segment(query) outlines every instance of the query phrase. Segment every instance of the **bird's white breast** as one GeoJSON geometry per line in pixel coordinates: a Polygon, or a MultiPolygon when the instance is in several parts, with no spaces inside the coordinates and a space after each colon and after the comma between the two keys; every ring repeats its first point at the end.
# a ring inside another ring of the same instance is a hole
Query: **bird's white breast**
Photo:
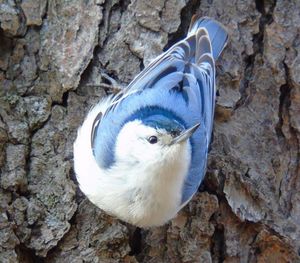
{"type": "Polygon", "coordinates": [[[93,122],[100,110],[104,111],[107,104],[107,99],[94,108],[88,115],[82,126],[78,132],[78,136],[74,144],[74,158],[75,170],[80,188],[94,204],[108,213],[128,222],[141,227],[148,227],[162,224],[174,217],[180,208],[181,200],[181,196],[184,180],[187,175],[189,169],[191,152],[189,142],[186,142],[186,146],[179,149],[174,148],[174,152],[168,155],[170,157],[161,161],[152,162],[150,160],[142,164],[133,166],[128,162],[115,162],[119,165],[114,165],[107,170],[98,166],[92,152],[90,138],[93,122]]]}

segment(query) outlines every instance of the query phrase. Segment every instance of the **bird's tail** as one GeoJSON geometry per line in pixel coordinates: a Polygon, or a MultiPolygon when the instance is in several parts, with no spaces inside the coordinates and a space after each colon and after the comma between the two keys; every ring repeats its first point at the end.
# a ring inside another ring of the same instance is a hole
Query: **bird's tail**
{"type": "MultiPolygon", "coordinates": [[[[202,17],[201,19],[198,15],[194,15],[192,18],[189,29],[188,36],[190,36],[194,34],[198,34],[198,29],[203,28],[205,28],[208,32],[212,48],[212,51],[214,60],[216,60],[226,45],[227,44],[228,36],[227,32],[224,26],[220,23],[211,18],[207,17],[202,17]]],[[[201,50],[203,48],[200,45],[199,49],[201,50]]],[[[203,47],[204,50],[206,48],[204,47],[203,47]]]]}

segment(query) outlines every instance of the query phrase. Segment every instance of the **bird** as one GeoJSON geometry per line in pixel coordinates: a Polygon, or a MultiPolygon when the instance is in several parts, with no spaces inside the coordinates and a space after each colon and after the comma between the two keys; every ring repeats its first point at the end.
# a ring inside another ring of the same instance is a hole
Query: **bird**
{"type": "Polygon", "coordinates": [[[118,92],[101,99],[88,113],[77,133],[77,137],[73,145],[74,161],[74,169],[80,189],[92,203],[109,214],[125,222],[141,228],[149,228],[163,225],[175,217],[180,210],[189,202],[198,189],[206,173],[207,159],[212,133],[216,95],[215,74],[215,61],[219,56],[226,45],[228,40],[227,30],[222,24],[211,18],[194,15],[191,20],[190,26],[186,37],[176,43],[156,58],[135,77],[129,85],[118,92]]]}

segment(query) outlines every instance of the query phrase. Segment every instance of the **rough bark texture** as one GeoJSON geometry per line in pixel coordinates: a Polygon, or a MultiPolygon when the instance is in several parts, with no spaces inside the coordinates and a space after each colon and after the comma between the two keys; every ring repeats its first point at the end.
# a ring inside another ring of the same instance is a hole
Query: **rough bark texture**
{"type": "Polygon", "coordinates": [[[300,2],[279,0],[236,0],[232,1],[210,0],[123,0],[0,0],[0,205],[0,262],[192,262],[300,262],[300,173],[299,169],[300,113],[300,2]],[[105,81],[101,76],[106,73],[122,85],[126,85],[153,58],[186,34],[191,15],[195,13],[213,17],[225,24],[230,34],[229,43],[217,64],[217,82],[219,91],[214,130],[214,135],[206,179],[193,199],[174,220],[165,226],[148,230],[137,229],[108,216],[89,202],[79,191],[72,167],[72,145],[78,128],[90,107],[106,94],[105,81]]]}

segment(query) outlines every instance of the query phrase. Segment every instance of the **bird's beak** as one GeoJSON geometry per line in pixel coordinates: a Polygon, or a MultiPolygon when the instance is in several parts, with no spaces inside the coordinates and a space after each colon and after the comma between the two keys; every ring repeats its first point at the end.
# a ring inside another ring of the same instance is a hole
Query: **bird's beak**
{"type": "Polygon", "coordinates": [[[200,123],[197,124],[190,128],[184,131],[179,135],[172,140],[170,144],[171,145],[183,142],[184,141],[185,141],[191,137],[194,132],[195,132],[200,125],[200,123]]]}

